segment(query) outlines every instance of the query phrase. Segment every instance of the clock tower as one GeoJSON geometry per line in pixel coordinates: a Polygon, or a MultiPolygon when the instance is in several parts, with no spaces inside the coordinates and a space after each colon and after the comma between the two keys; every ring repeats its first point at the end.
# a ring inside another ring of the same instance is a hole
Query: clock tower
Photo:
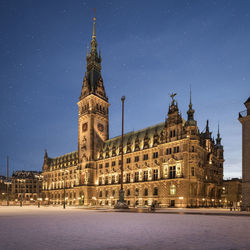
{"type": "Polygon", "coordinates": [[[93,33],[91,43],[91,51],[87,53],[86,62],[87,60],[87,69],[83,79],[82,89],[78,104],[79,111],[78,116],[79,116],[78,123],[78,146],[79,162],[82,170],[81,185],[93,185],[95,182],[95,172],[96,167],[95,163],[97,156],[97,150],[109,136],[109,105],[105,90],[101,73],[101,53],[97,51],[97,45],[95,29],[95,23],[96,19],[94,16],[93,21],[93,33]]]}

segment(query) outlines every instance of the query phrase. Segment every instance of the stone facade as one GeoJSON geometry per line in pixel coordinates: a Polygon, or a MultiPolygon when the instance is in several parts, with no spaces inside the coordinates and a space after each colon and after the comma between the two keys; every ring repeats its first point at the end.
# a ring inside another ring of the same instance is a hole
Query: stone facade
{"type": "Polygon", "coordinates": [[[124,183],[125,199],[130,206],[147,206],[153,203],[163,207],[170,206],[184,207],[189,206],[216,206],[219,202],[222,188],[223,170],[223,149],[219,132],[215,143],[209,128],[208,120],[205,132],[200,132],[194,117],[194,111],[192,107],[191,96],[186,121],[181,116],[174,94],[170,95],[172,99],[167,114],[167,118],[161,123],[135,132],[131,132],[124,135],[124,147],[121,148],[121,137],[109,138],[109,105],[101,74],[101,55],[97,51],[97,45],[95,31],[95,18],[91,46],[91,51],[87,55],[87,69],[83,81],[82,89],[78,104],[79,109],[78,136],[78,150],[69,154],[54,158],[48,157],[47,151],[44,156],[43,173],[43,193],[47,200],[54,204],[62,204],[65,198],[66,203],[70,205],[90,205],[99,206],[103,205],[112,206],[119,200],[121,151],[122,149],[124,153],[124,175],[122,176],[124,183]]]}
{"type": "Polygon", "coordinates": [[[30,203],[38,201],[42,196],[42,177],[41,172],[33,171],[17,171],[13,173],[12,178],[12,195],[16,201],[18,201],[26,203],[30,203]]]}
{"type": "Polygon", "coordinates": [[[223,185],[221,199],[221,205],[224,207],[229,207],[238,208],[241,206],[242,202],[242,179],[234,178],[231,179],[223,181],[223,185]]]}
{"type": "Polygon", "coordinates": [[[247,109],[247,110],[244,111],[239,113],[239,121],[241,122],[242,126],[242,209],[245,210],[250,210],[250,152],[250,101],[250,96],[247,101],[244,103],[247,109]]]}

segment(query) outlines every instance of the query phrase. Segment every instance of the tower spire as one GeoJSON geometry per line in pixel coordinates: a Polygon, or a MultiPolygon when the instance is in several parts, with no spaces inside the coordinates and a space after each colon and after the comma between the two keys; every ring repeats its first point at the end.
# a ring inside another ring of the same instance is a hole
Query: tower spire
{"type": "Polygon", "coordinates": [[[191,85],[190,86],[190,101],[189,108],[193,109],[192,108],[192,102],[191,98],[192,98],[191,85]]]}
{"type": "Polygon", "coordinates": [[[189,108],[187,112],[188,118],[187,123],[185,124],[190,125],[196,126],[197,124],[195,120],[194,119],[194,114],[195,110],[193,110],[192,105],[192,98],[191,85],[190,88],[190,99],[189,108]]]}
{"type": "Polygon", "coordinates": [[[93,30],[92,39],[95,39],[96,38],[95,25],[96,18],[95,17],[95,13],[96,9],[94,7],[94,11],[93,24],[93,30]]]}
{"type": "Polygon", "coordinates": [[[94,11],[93,24],[93,30],[91,44],[91,53],[92,55],[97,57],[97,43],[96,38],[95,23],[96,23],[95,12],[96,9],[94,7],[94,11]]]}
{"type": "Polygon", "coordinates": [[[221,139],[219,129],[219,122],[218,125],[218,131],[216,140],[216,144],[219,145],[221,144],[221,139]]]}

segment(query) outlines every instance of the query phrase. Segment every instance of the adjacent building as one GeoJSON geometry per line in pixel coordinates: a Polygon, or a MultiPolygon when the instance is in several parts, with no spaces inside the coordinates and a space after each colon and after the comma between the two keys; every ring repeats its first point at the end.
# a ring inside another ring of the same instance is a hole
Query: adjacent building
{"type": "Polygon", "coordinates": [[[244,104],[246,108],[247,109],[239,113],[239,121],[241,122],[242,126],[242,209],[245,210],[250,210],[250,96],[244,104]]]}
{"type": "Polygon", "coordinates": [[[224,207],[240,208],[242,203],[242,179],[237,178],[233,178],[231,179],[225,180],[223,181],[223,185],[221,199],[221,205],[224,207]]]}
{"type": "Polygon", "coordinates": [[[166,111],[167,115],[166,120],[163,113],[163,123],[125,134],[124,139],[124,148],[121,147],[121,136],[109,139],[109,102],[107,97],[101,72],[101,55],[97,50],[97,45],[94,18],[93,31],[91,43],[91,51],[87,53],[86,59],[87,63],[86,72],[83,78],[82,88],[78,102],[78,149],[71,153],[56,157],[49,157],[47,151],[45,152],[42,176],[43,176],[43,197],[53,204],[61,204],[65,201],[68,205],[92,205],[97,206],[104,205],[111,206],[115,204],[119,198],[120,181],[122,177],[124,182],[125,199],[130,206],[146,206],[154,203],[164,207],[175,207],[214,206],[219,205],[221,197],[223,177],[223,164],[224,160],[220,134],[218,129],[217,139],[214,140],[207,121],[205,129],[201,132],[198,127],[195,119],[193,106],[190,93],[189,105],[187,109],[187,120],[182,116],[175,98],[176,94],[172,94],[170,105],[166,111]],[[123,149],[124,155],[124,176],[120,175],[121,153],[123,149]]]}
{"type": "Polygon", "coordinates": [[[41,172],[35,171],[17,171],[13,173],[12,178],[12,193],[14,197],[15,200],[18,201],[26,203],[30,203],[35,202],[41,198],[42,198],[42,177],[41,172]]]}

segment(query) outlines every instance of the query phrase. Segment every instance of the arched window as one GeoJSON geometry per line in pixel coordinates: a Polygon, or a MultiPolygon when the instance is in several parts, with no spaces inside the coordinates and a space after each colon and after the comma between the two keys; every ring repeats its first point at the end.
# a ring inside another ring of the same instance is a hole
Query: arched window
{"type": "Polygon", "coordinates": [[[175,185],[171,185],[170,188],[170,195],[175,195],[176,193],[176,186],[175,185]]]}
{"type": "Polygon", "coordinates": [[[159,188],[155,187],[153,193],[153,195],[158,195],[158,189],[159,188]]]}
{"type": "Polygon", "coordinates": [[[137,187],[135,190],[135,196],[138,196],[139,194],[139,189],[137,187]]]}

